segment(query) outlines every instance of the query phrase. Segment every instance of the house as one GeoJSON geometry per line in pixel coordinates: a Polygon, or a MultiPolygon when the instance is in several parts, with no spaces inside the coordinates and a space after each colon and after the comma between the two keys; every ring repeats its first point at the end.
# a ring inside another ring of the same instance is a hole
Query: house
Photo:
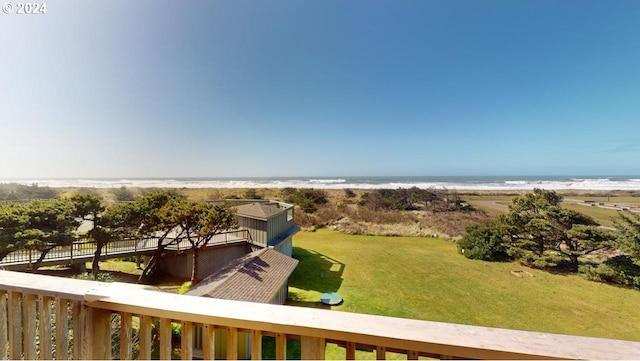
{"type": "MultiPolygon", "coordinates": [[[[292,238],[299,230],[294,221],[293,205],[275,201],[261,200],[234,200],[236,204],[238,229],[216,236],[210,243],[208,247],[199,252],[199,268],[197,277],[202,279],[216,272],[230,262],[254,251],[266,248],[271,248],[289,257],[292,256],[292,238]]],[[[175,252],[170,262],[164,262],[158,267],[159,271],[172,276],[184,278],[190,278],[192,270],[192,252],[174,248],[167,249],[175,252]]],[[[183,249],[188,248],[185,244],[183,249]]]]}
{"type": "MultiPolygon", "coordinates": [[[[240,301],[281,305],[286,301],[288,294],[288,280],[299,261],[289,257],[270,248],[264,248],[248,254],[231,262],[219,271],[209,276],[189,290],[185,295],[240,301]]],[[[251,334],[244,332],[238,332],[238,359],[248,359],[251,355],[251,334]]],[[[224,358],[226,354],[227,333],[217,329],[215,333],[215,358],[224,358]]],[[[196,326],[194,330],[194,356],[198,357],[202,355],[203,350],[202,341],[202,327],[196,326]]]]}

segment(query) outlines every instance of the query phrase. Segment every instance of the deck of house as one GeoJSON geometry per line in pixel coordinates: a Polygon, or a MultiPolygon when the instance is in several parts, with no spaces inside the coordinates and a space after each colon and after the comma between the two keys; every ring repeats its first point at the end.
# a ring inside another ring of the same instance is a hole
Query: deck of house
{"type": "MultiPolygon", "coordinates": [[[[91,261],[96,250],[95,241],[79,241],[67,246],[58,246],[49,251],[44,257],[40,266],[67,265],[91,261]]],[[[153,254],[158,247],[158,237],[150,237],[143,239],[129,239],[110,242],[102,249],[101,259],[120,258],[153,254]]],[[[20,250],[9,254],[0,261],[0,268],[8,270],[24,270],[31,269],[43,253],[36,250],[20,250]]],[[[215,235],[206,246],[211,247],[239,242],[250,242],[251,238],[247,230],[232,230],[215,235]]],[[[191,246],[187,240],[169,237],[164,240],[165,244],[175,240],[171,245],[166,248],[167,251],[179,252],[190,249],[191,246]]]]}
{"type": "Polygon", "coordinates": [[[336,344],[344,346],[346,359],[354,359],[356,349],[373,350],[377,359],[384,359],[389,351],[405,354],[409,360],[421,357],[483,359],[640,359],[640,343],[627,341],[501,329],[350,313],[318,309],[234,301],[174,294],[145,290],[139,286],[119,283],[103,283],[0,270],[0,358],[21,359],[132,359],[169,358],[177,351],[182,359],[192,359],[196,326],[202,327],[201,341],[204,359],[211,359],[214,355],[216,329],[226,333],[226,359],[236,359],[238,355],[238,338],[249,333],[252,358],[261,358],[264,336],[275,337],[275,355],[277,359],[286,359],[287,341],[299,339],[302,359],[324,359],[326,344],[336,344]],[[179,345],[172,343],[172,327],[175,323],[182,325],[179,345]]]}

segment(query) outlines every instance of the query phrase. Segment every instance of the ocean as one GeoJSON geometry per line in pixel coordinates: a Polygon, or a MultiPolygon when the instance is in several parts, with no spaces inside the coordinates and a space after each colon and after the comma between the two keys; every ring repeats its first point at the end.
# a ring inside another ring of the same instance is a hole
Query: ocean
{"type": "Polygon", "coordinates": [[[340,189],[349,188],[353,189],[404,188],[416,187],[425,189],[430,188],[442,188],[462,190],[530,190],[537,188],[556,190],[640,190],[640,176],[523,176],[412,176],[406,177],[394,176],[392,177],[307,177],[231,178],[86,178],[52,179],[0,179],[0,183],[16,183],[28,185],[34,184],[51,187],[78,187],[111,188],[128,187],[155,188],[283,188],[287,187],[304,188],[340,189]]]}

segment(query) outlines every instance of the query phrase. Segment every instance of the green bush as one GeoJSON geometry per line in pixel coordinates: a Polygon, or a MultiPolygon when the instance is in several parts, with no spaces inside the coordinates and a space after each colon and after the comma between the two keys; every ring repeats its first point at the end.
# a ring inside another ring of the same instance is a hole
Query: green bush
{"type": "Polygon", "coordinates": [[[580,271],[584,274],[587,279],[605,283],[640,289],[640,265],[636,264],[631,257],[625,255],[621,255],[610,258],[601,264],[596,266],[592,265],[586,265],[580,268],[580,271]]]}
{"type": "Polygon", "coordinates": [[[178,291],[179,294],[185,294],[191,288],[192,284],[191,280],[186,282],[184,282],[180,287],[178,291]]]}
{"type": "Polygon", "coordinates": [[[505,260],[509,258],[506,251],[507,249],[501,236],[496,229],[489,227],[472,226],[467,229],[467,233],[457,243],[460,252],[466,257],[472,259],[476,259],[490,261],[505,260]]]}
{"type": "MultiPolygon", "coordinates": [[[[97,281],[102,282],[114,282],[115,280],[111,274],[107,272],[99,272],[98,274],[97,281]]],[[[93,280],[93,278],[92,274],[88,273],[84,273],[76,275],[75,275],[70,278],[85,280],[93,280]]]]}

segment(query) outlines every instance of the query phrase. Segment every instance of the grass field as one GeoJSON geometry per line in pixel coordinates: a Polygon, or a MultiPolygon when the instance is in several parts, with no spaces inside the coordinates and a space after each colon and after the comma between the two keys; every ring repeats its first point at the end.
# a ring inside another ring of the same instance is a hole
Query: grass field
{"type": "Polygon", "coordinates": [[[584,214],[590,216],[602,226],[613,227],[614,223],[614,220],[619,219],[618,215],[618,211],[614,209],[603,208],[594,206],[587,206],[576,204],[563,204],[563,208],[571,209],[584,214]]]}
{"type": "Polygon", "coordinates": [[[360,236],[346,235],[328,230],[313,232],[301,232],[294,238],[294,256],[301,261],[290,280],[291,305],[321,307],[318,301],[322,292],[337,291],[344,297],[344,304],[332,308],[336,310],[474,325],[640,341],[640,292],[589,281],[574,275],[559,275],[526,268],[514,263],[492,263],[467,259],[458,254],[455,244],[439,239],[425,238],[360,236]],[[514,277],[510,271],[529,271],[534,277],[514,277]]]}

